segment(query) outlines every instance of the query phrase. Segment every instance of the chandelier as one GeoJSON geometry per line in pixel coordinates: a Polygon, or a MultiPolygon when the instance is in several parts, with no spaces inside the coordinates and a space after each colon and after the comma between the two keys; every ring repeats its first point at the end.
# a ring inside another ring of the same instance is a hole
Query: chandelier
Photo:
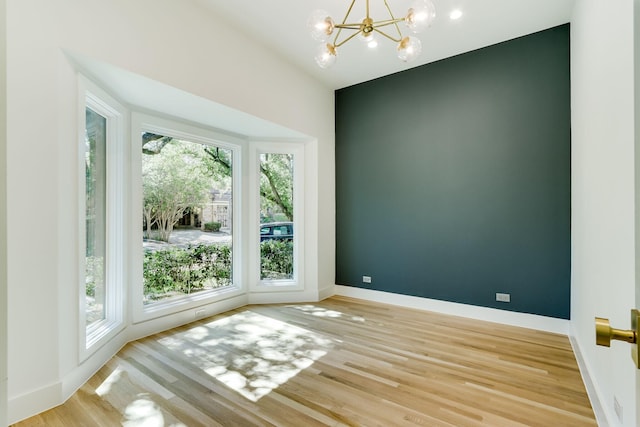
{"type": "Polygon", "coordinates": [[[411,36],[403,36],[398,23],[404,22],[413,33],[418,33],[429,27],[436,15],[435,7],[430,0],[418,0],[414,1],[404,17],[396,18],[389,7],[387,0],[383,0],[387,13],[384,19],[376,21],[370,17],[369,0],[365,0],[366,6],[366,15],[361,22],[348,22],[356,0],[352,0],[342,23],[336,24],[326,11],[322,10],[314,11],[307,22],[312,38],[322,42],[315,57],[316,63],[322,68],[328,68],[334,64],[336,60],[338,48],[358,36],[371,47],[377,46],[376,35],[380,35],[397,43],[397,55],[400,60],[407,62],[416,58],[421,53],[421,43],[418,38],[411,36]],[[391,34],[385,31],[385,26],[396,30],[391,34]],[[329,41],[334,32],[333,40],[329,41]],[[348,30],[345,35],[343,30],[348,30]]]}

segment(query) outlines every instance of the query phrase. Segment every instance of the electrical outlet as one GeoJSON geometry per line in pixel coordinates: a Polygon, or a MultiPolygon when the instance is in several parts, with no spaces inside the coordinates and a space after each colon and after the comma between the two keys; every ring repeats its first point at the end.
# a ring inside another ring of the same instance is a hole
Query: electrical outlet
{"type": "Polygon", "coordinates": [[[195,311],[195,317],[196,319],[200,318],[205,317],[205,309],[200,309],[195,311]]]}
{"type": "Polygon", "coordinates": [[[496,293],[496,301],[501,302],[510,302],[510,294],[506,293],[496,293]]]}
{"type": "Polygon", "coordinates": [[[363,283],[370,283],[372,282],[372,278],[369,276],[363,276],[362,279],[363,283]]]}

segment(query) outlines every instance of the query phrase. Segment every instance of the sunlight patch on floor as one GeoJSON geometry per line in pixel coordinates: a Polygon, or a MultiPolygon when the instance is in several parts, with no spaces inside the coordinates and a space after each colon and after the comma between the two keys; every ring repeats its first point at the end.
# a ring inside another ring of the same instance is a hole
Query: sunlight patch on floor
{"type": "MultiPolygon", "coordinates": [[[[128,427],[187,427],[182,422],[170,422],[165,415],[160,405],[154,401],[154,397],[152,394],[147,392],[137,384],[131,381],[130,374],[124,366],[117,366],[95,391],[97,395],[103,398],[108,402],[122,414],[121,426],[128,427]]],[[[157,396],[155,397],[159,401],[163,400],[157,396]]],[[[172,418],[169,413],[169,418],[172,418]]]]}
{"type": "Polygon", "coordinates": [[[361,316],[353,316],[349,317],[343,313],[333,310],[329,310],[324,308],[315,306],[310,304],[305,305],[301,305],[291,306],[291,308],[298,310],[317,317],[340,318],[344,318],[349,319],[353,321],[362,323],[367,322],[365,318],[361,316]]]}
{"type": "Polygon", "coordinates": [[[109,394],[113,385],[117,383],[123,371],[120,367],[117,367],[101,384],[96,390],[96,395],[103,397],[109,394]]]}
{"type": "Polygon", "coordinates": [[[141,397],[128,405],[124,412],[124,419],[122,423],[123,427],[159,427],[164,426],[164,418],[160,409],[153,401],[141,397]]]}
{"type": "Polygon", "coordinates": [[[173,351],[181,353],[193,364],[211,376],[248,399],[255,402],[272,390],[283,384],[326,354],[329,349],[333,347],[333,341],[318,334],[296,326],[250,311],[245,311],[188,330],[159,340],[161,344],[173,351]]]}
{"type": "Polygon", "coordinates": [[[340,312],[323,308],[308,304],[309,305],[301,305],[291,306],[291,308],[302,311],[306,313],[318,317],[341,318],[344,315],[340,312]]]}

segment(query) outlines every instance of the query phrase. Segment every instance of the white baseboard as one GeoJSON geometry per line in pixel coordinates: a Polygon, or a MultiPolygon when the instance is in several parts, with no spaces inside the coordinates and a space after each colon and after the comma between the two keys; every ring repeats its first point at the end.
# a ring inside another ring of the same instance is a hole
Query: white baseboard
{"type": "Polygon", "coordinates": [[[317,292],[304,290],[297,290],[289,291],[285,290],[281,291],[275,290],[263,292],[252,292],[248,294],[248,304],[251,305],[287,303],[308,302],[317,301],[318,296],[317,292]]]}
{"type": "Polygon", "coordinates": [[[58,405],[64,403],[104,366],[104,364],[108,361],[124,347],[127,343],[125,336],[124,331],[100,347],[97,351],[75,368],[62,377],[61,382],[61,390],[58,405]]]}
{"type": "Polygon", "coordinates": [[[556,333],[569,336],[569,320],[554,318],[545,316],[522,313],[444,301],[380,291],[340,285],[335,285],[335,295],[340,295],[410,308],[430,311],[480,320],[556,333]]]}
{"type": "Polygon", "coordinates": [[[8,403],[8,421],[9,425],[33,416],[35,413],[39,413],[52,408],[60,404],[61,388],[62,386],[60,382],[57,382],[15,397],[9,398],[8,403]],[[34,407],[34,402],[37,402],[37,408],[34,407]]]}
{"type": "Polygon", "coordinates": [[[335,285],[331,285],[331,286],[321,289],[318,292],[318,300],[320,301],[330,297],[331,296],[335,294],[335,285]]]}
{"type": "Polygon", "coordinates": [[[590,372],[590,370],[578,341],[571,333],[569,338],[586,390],[599,427],[608,427],[616,424],[611,421],[611,415],[606,412],[603,398],[599,392],[600,389],[590,372]]]}

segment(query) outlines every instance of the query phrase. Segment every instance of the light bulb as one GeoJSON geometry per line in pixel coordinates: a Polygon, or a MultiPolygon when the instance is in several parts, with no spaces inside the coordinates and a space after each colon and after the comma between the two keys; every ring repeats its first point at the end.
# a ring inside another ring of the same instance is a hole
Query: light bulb
{"type": "Polygon", "coordinates": [[[405,23],[410,30],[415,33],[420,33],[430,26],[436,16],[436,10],[434,4],[429,0],[415,0],[412,4],[405,19],[405,23]]]}
{"type": "Polygon", "coordinates": [[[332,34],[335,27],[334,23],[332,19],[326,11],[322,10],[315,10],[310,16],[307,22],[307,26],[313,39],[323,42],[327,41],[330,35],[332,34]]]}
{"type": "Polygon", "coordinates": [[[449,16],[451,20],[456,20],[462,17],[463,12],[459,9],[455,9],[450,12],[449,16]]]}
{"type": "Polygon", "coordinates": [[[366,36],[364,32],[360,32],[359,39],[363,41],[370,49],[376,48],[378,45],[378,43],[374,33],[372,32],[368,33],[366,36]]]}
{"type": "Polygon", "coordinates": [[[335,46],[329,43],[324,43],[318,48],[315,60],[318,66],[324,69],[329,68],[335,63],[336,59],[336,50],[335,46]]]}
{"type": "Polygon", "coordinates": [[[421,43],[419,39],[411,36],[409,36],[402,39],[398,46],[398,58],[404,62],[408,62],[414,60],[421,52],[421,43]]]}

